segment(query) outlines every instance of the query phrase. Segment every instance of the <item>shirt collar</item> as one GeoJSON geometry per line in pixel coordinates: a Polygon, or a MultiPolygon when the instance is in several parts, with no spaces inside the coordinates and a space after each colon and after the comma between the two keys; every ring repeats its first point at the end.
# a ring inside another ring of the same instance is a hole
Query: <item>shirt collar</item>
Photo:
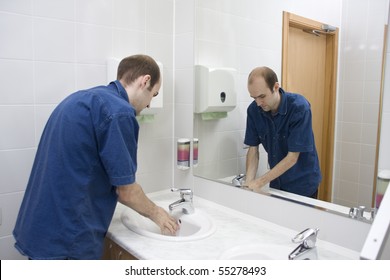
{"type": "MultiPolygon", "coordinates": [[[[287,102],[285,94],[285,92],[281,87],[279,88],[280,98],[281,98],[279,107],[277,113],[273,116],[280,115],[286,115],[287,113],[287,102]]],[[[260,106],[258,107],[261,113],[270,117],[272,116],[271,112],[269,111],[267,112],[263,110],[262,109],[260,106]]]]}
{"type": "Polygon", "coordinates": [[[278,114],[285,115],[287,114],[287,102],[285,92],[282,88],[279,88],[279,92],[280,94],[281,100],[278,110],[278,114]]]}
{"type": "Polygon", "coordinates": [[[129,103],[129,99],[126,91],[122,85],[119,81],[120,80],[114,80],[116,81],[112,81],[109,85],[110,86],[115,86],[117,90],[119,96],[121,97],[129,103]]]}

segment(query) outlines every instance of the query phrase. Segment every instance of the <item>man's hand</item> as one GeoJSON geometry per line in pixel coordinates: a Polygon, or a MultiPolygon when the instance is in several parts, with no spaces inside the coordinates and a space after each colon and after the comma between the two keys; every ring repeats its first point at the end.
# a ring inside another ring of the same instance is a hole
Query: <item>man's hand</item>
{"type": "Polygon", "coordinates": [[[178,222],[172,217],[162,208],[158,206],[146,196],[139,184],[134,183],[129,185],[119,186],[116,189],[117,193],[119,202],[131,208],[137,212],[141,215],[146,217],[150,219],[154,222],[160,227],[162,234],[174,235],[179,228],[178,222]]]}
{"type": "Polygon", "coordinates": [[[164,209],[158,206],[157,205],[154,214],[149,218],[153,221],[160,227],[161,231],[162,234],[167,235],[175,235],[177,231],[180,227],[178,221],[167,213],[164,209]]]}

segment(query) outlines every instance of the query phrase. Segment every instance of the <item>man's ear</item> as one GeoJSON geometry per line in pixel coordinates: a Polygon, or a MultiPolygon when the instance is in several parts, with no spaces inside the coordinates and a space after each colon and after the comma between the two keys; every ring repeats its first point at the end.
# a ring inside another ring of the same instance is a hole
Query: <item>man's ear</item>
{"type": "Polygon", "coordinates": [[[148,75],[144,75],[141,80],[141,86],[142,88],[147,87],[149,86],[148,81],[150,84],[151,76],[147,74],[148,75]]]}
{"type": "Polygon", "coordinates": [[[274,86],[274,91],[278,91],[280,87],[279,83],[277,81],[274,86]]]}

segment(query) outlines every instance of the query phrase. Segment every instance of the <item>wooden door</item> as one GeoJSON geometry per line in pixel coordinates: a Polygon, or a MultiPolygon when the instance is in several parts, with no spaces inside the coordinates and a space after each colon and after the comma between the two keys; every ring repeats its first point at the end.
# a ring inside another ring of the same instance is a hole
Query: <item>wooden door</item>
{"type": "Polygon", "coordinates": [[[334,143],[335,111],[336,82],[337,72],[337,54],[338,28],[333,32],[326,32],[322,31],[323,24],[318,22],[285,12],[283,13],[283,41],[282,76],[282,86],[286,91],[291,92],[299,93],[305,96],[311,104],[313,120],[313,130],[323,178],[322,182],[320,186],[318,198],[325,201],[330,201],[332,192],[333,159],[334,143]]]}

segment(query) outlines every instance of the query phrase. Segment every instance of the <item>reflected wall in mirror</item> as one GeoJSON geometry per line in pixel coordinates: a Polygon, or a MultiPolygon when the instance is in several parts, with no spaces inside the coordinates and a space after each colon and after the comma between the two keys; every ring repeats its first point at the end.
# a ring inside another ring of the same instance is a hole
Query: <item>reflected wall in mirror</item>
{"type": "MultiPolygon", "coordinates": [[[[195,31],[195,64],[213,67],[227,67],[237,69],[239,74],[236,88],[238,101],[236,108],[223,119],[205,121],[198,115],[194,113],[194,137],[199,138],[199,164],[194,170],[194,175],[227,183],[236,175],[245,172],[245,162],[246,150],[243,145],[246,122],[246,109],[252,100],[247,90],[247,76],[254,67],[264,65],[274,69],[281,80],[282,46],[282,13],[286,11],[311,19],[338,27],[340,31],[336,115],[336,131],[332,196],[332,202],[350,207],[361,205],[371,208],[373,188],[375,179],[378,121],[385,26],[387,23],[389,0],[346,0],[340,1],[334,0],[329,2],[305,0],[293,1],[279,1],[196,0],[195,31]]],[[[267,171],[267,155],[260,145],[260,163],[258,175],[267,171]]]]}

